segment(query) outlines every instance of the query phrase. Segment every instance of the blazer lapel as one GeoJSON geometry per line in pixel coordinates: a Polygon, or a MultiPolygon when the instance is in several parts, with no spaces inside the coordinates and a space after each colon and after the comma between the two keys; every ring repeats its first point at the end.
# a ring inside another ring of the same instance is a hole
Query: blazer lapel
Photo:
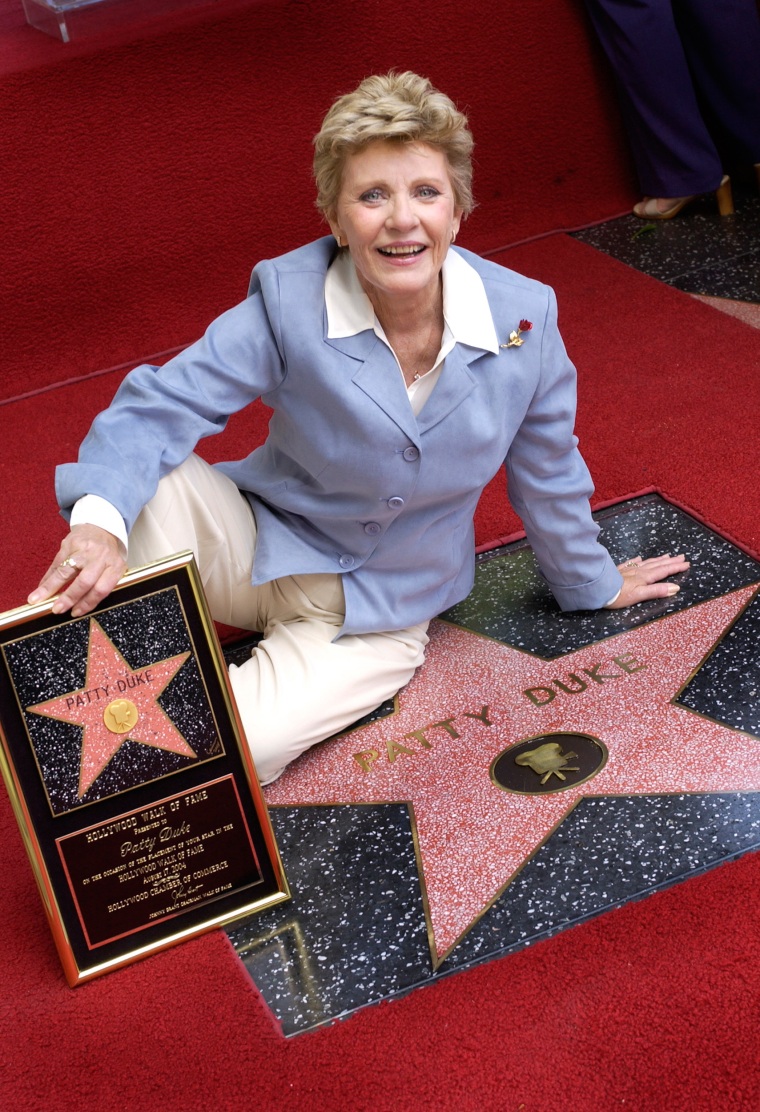
{"type": "Polygon", "coordinates": [[[368,330],[350,337],[326,338],[325,343],[355,360],[362,362],[353,375],[353,383],[399,426],[412,442],[419,446],[419,429],[404,386],[403,380],[395,359],[389,349],[373,332],[368,330]]]}
{"type": "Polygon", "coordinates": [[[457,344],[447,356],[442,373],[430,396],[417,418],[417,424],[421,433],[426,432],[448,416],[477,386],[476,376],[467,364],[486,354],[479,350],[464,348],[457,344]]]}
{"type": "Polygon", "coordinates": [[[395,359],[385,344],[372,332],[368,330],[352,336],[324,339],[327,344],[361,364],[353,376],[354,383],[397,424],[418,447],[420,435],[447,417],[477,387],[477,378],[468,365],[488,353],[479,350],[456,345],[446,357],[444,369],[432,393],[419,415],[415,418],[395,359]]]}

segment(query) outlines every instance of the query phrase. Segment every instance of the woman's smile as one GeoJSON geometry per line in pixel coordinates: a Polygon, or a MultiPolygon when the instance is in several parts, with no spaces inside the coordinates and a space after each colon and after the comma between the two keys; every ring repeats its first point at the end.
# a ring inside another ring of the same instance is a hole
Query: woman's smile
{"type": "Polygon", "coordinates": [[[396,258],[412,258],[422,253],[426,248],[422,245],[395,245],[391,246],[378,248],[379,252],[386,256],[396,258]]]}
{"type": "Polygon", "coordinates": [[[372,143],[346,160],[335,216],[331,223],[333,233],[348,246],[362,286],[382,320],[382,310],[404,298],[407,309],[416,303],[422,304],[439,295],[439,275],[445,256],[460,224],[461,210],[456,205],[445,154],[426,143],[404,143],[381,140],[372,143]]]}

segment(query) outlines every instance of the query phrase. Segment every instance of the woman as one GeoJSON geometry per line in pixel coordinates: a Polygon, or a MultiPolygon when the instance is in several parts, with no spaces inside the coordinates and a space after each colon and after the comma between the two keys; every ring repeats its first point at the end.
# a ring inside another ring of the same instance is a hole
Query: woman
{"type": "Polygon", "coordinates": [[[76,463],[58,468],[56,493],[72,528],[30,602],[59,593],[53,611],[84,615],[112,589],[129,564],[140,564],[189,547],[195,552],[214,618],[265,635],[249,661],[231,671],[231,681],[261,782],[270,782],[307,747],[343,729],[403,687],[423,660],[428,620],[469,593],[474,577],[473,515],[481,490],[506,460],[511,494],[554,594],[565,609],[629,604],[678,590],[660,580],[687,567],[681,557],[629,562],[620,573],[598,541],[588,502],[592,487],[573,435],[575,377],[557,332],[555,299],[550,289],[450,246],[471,207],[471,138],[464,116],[423,78],[406,73],[372,77],[333,104],[314,143],[318,202],[333,235],[255,267],[248,298],[213,323],[203,339],[160,369],[143,365],[126,377],[109,409],[96,419],[76,463]],[[200,438],[222,430],[227,417],[260,396],[273,410],[268,440],[246,459],[211,468],[191,452],[200,438]]]}

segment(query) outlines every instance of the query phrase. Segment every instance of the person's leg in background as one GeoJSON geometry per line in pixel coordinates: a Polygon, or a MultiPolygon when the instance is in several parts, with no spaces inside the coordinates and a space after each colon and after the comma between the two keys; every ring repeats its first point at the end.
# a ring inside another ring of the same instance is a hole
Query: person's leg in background
{"type": "Polygon", "coordinates": [[[642,193],[649,198],[677,198],[700,194],[717,189],[723,176],[721,161],[701,113],[685,50],[677,27],[672,4],[669,0],[586,0],[586,7],[600,42],[610,62],[620,91],[621,106],[642,193]]]}
{"type": "Polygon", "coordinates": [[[697,91],[702,114],[719,148],[731,162],[753,165],[760,162],[760,12],[756,0],[675,0],[674,8],[677,25],[697,91]]]}

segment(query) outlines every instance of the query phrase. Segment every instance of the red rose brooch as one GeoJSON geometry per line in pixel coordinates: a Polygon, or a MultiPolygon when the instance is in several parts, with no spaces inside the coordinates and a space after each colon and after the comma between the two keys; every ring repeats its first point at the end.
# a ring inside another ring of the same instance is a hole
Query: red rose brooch
{"type": "Polygon", "coordinates": [[[532,322],[524,319],[519,322],[517,329],[510,332],[508,341],[500,345],[501,348],[520,347],[525,341],[521,337],[521,333],[530,331],[533,327],[532,322]]]}

